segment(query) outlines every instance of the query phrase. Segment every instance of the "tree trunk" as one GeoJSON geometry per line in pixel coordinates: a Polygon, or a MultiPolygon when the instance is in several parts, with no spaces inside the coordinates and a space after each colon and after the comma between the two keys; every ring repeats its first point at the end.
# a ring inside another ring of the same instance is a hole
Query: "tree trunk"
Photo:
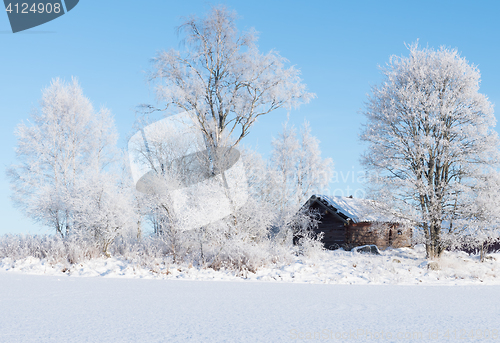
{"type": "Polygon", "coordinates": [[[426,259],[433,260],[440,257],[444,251],[441,240],[440,236],[441,230],[440,224],[436,223],[431,223],[428,232],[430,233],[426,235],[426,255],[427,253],[426,259]]]}
{"type": "Polygon", "coordinates": [[[484,242],[482,242],[480,246],[480,262],[484,262],[485,257],[484,250],[484,242]]]}

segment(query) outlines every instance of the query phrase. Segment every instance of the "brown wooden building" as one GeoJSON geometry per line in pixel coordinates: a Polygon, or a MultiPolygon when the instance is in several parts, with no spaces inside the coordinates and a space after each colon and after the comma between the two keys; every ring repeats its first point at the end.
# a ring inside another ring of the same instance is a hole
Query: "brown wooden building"
{"type": "Polygon", "coordinates": [[[323,241],[325,248],[333,250],[342,247],[348,251],[354,247],[371,244],[377,245],[379,249],[406,247],[411,246],[412,230],[404,225],[398,222],[396,216],[380,209],[382,208],[376,202],[364,199],[355,199],[351,197],[330,197],[318,195],[313,195],[306,203],[303,207],[303,210],[307,210],[319,220],[318,226],[314,230],[316,234],[323,233],[323,241]]]}

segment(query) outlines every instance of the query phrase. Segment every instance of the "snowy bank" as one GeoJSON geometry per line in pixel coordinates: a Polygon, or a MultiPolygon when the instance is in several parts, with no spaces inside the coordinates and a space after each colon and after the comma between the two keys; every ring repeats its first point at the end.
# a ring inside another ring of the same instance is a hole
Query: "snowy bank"
{"type": "Polygon", "coordinates": [[[164,259],[156,259],[146,265],[137,261],[117,257],[93,259],[74,264],[66,263],[50,263],[46,260],[31,257],[14,260],[6,257],[0,261],[0,271],[19,272],[31,274],[85,277],[113,277],[159,279],[209,280],[242,281],[246,280],[257,281],[338,284],[391,284],[410,285],[414,284],[451,285],[460,285],[479,284],[500,285],[500,254],[489,255],[485,262],[480,262],[478,257],[461,252],[446,252],[438,262],[439,270],[434,270],[428,266],[429,262],[425,258],[425,250],[422,245],[414,248],[388,249],[379,255],[357,253],[340,250],[317,253],[311,256],[298,256],[290,263],[276,264],[260,268],[254,273],[246,270],[240,271],[195,267],[191,265],[170,263],[164,259]]]}

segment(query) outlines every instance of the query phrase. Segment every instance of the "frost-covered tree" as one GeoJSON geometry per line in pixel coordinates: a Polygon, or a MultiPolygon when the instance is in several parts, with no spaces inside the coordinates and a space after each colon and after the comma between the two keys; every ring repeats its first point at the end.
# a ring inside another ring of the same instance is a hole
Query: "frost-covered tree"
{"type": "Polygon", "coordinates": [[[298,203],[302,205],[313,193],[324,193],[325,188],[327,187],[333,175],[333,162],[331,158],[322,158],[319,146],[319,140],[311,134],[311,129],[309,124],[306,120],[300,130],[300,148],[298,152],[297,179],[297,190],[296,194],[298,203]]]}
{"type": "Polygon", "coordinates": [[[382,69],[384,78],[381,84],[373,87],[364,112],[367,121],[360,138],[369,145],[361,160],[371,176],[371,184],[378,200],[384,200],[396,207],[423,230],[428,259],[438,258],[458,232],[463,232],[469,218],[475,217],[471,210],[476,198],[480,198],[485,189],[481,185],[488,170],[497,167],[499,159],[498,149],[499,143],[497,135],[493,129],[495,122],[492,106],[485,95],[479,93],[480,73],[476,66],[472,65],[454,49],[442,48],[436,50],[429,48],[419,48],[416,43],[409,46],[409,57],[392,56],[386,67],[382,69]]]}
{"type": "Polygon", "coordinates": [[[273,148],[270,160],[266,161],[258,154],[249,150],[244,150],[243,156],[249,187],[250,196],[261,207],[260,214],[263,208],[274,214],[272,218],[272,235],[275,236],[277,242],[291,244],[294,232],[304,237],[304,242],[318,238],[308,236],[308,229],[316,223],[315,218],[307,213],[298,213],[299,209],[312,194],[319,193],[324,193],[333,174],[333,163],[331,158],[322,158],[318,139],[312,136],[309,125],[306,121],[298,134],[294,127],[284,123],[283,130],[272,143],[273,148]]]}
{"type": "MultiPolygon", "coordinates": [[[[274,233],[279,233],[284,242],[291,242],[292,222],[298,223],[296,216],[299,209],[312,194],[324,192],[332,176],[333,164],[331,158],[322,158],[318,139],[311,135],[309,124],[305,121],[299,136],[293,126],[284,123],[282,132],[272,142],[273,147],[270,160],[266,161],[258,154],[249,150],[244,150],[242,154],[245,166],[250,196],[258,201],[262,207],[275,214],[272,221],[274,233]]],[[[304,217],[303,226],[305,227],[312,222],[309,217],[304,217]]]]}
{"type": "Polygon", "coordinates": [[[333,173],[333,163],[331,158],[322,158],[319,146],[319,140],[311,134],[309,123],[305,121],[300,131],[299,137],[294,127],[284,123],[282,132],[272,142],[273,147],[270,164],[271,169],[277,172],[276,178],[275,196],[276,200],[284,207],[289,208],[295,211],[314,193],[322,193],[330,181],[333,173]]]}
{"type": "Polygon", "coordinates": [[[453,247],[458,246],[466,247],[472,250],[479,250],[482,262],[489,246],[500,239],[500,174],[497,170],[487,169],[478,176],[477,181],[473,188],[466,190],[468,196],[464,196],[464,202],[457,206],[457,212],[461,215],[457,215],[453,227],[447,227],[445,231],[446,235],[452,235],[456,236],[456,230],[460,234],[459,237],[450,237],[455,239],[450,240],[453,247]]]}
{"type": "MultiPolygon", "coordinates": [[[[205,18],[190,17],[178,28],[179,32],[185,35],[185,50],[181,52],[172,49],[158,54],[153,60],[153,68],[149,79],[156,84],[156,93],[158,100],[177,111],[189,111],[195,119],[204,137],[212,170],[217,169],[219,163],[223,163],[225,153],[238,144],[249,132],[250,128],[259,117],[282,107],[295,107],[310,100],[314,95],[307,92],[299,77],[299,70],[285,66],[287,61],[274,50],[264,54],[259,53],[256,45],[257,37],[253,30],[240,35],[235,25],[236,13],[227,9],[223,6],[213,7],[205,18]]],[[[154,110],[150,105],[149,109],[154,110]]]]}
{"type": "Polygon", "coordinates": [[[104,174],[104,169],[114,160],[117,135],[115,131],[114,123],[109,111],[103,108],[97,113],[88,98],[84,96],[82,90],[75,79],[68,83],[55,78],[47,89],[43,90],[39,108],[32,113],[31,120],[18,126],[15,133],[18,141],[16,151],[18,162],[7,170],[13,192],[12,197],[16,205],[23,210],[26,215],[34,220],[54,229],[55,233],[63,237],[71,233],[75,227],[83,223],[82,210],[88,218],[84,221],[95,221],[106,214],[96,212],[90,208],[103,210],[103,203],[115,207],[114,201],[100,196],[114,181],[109,181],[109,175],[104,174]]]}
{"type": "Polygon", "coordinates": [[[277,174],[268,173],[270,174],[266,181],[275,183],[271,188],[273,192],[272,196],[279,206],[280,211],[287,209],[296,210],[298,205],[296,193],[298,186],[296,177],[299,158],[299,141],[295,127],[288,125],[288,122],[284,122],[282,132],[278,133],[278,138],[272,140],[272,151],[270,161],[270,168],[277,174]]]}

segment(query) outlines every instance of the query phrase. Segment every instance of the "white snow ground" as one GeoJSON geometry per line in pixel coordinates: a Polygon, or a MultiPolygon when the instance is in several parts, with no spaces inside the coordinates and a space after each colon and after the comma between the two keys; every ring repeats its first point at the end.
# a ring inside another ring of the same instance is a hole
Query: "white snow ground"
{"type": "Polygon", "coordinates": [[[228,281],[243,280],[338,284],[385,284],[408,285],[414,284],[437,285],[500,285],[500,254],[491,254],[487,260],[481,263],[478,256],[470,256],[465,253],[451,253],[445,252],[439,263],[441,270],[428,270],[424,246],[418,246],[414,248],[388,249],[379,256],[362,254],[339,250],[317,253],[313,256],[299,256],[287,264],[259,268],[256,273],[244,271],[236,274],[232,271],[226,270],[215,271],[211,269],[196,268],[186,265],[171,265],[159,260],[155,265],[151,260],[146,267],[137,262],[114,257],[94,259],[78,264],[60,263],[56,264],[30,257],[17,260],[6,258],[0,260],[0,271],[22,272],[30,274],[38,274],[62,276],[95,276],[137,278],[147,278],[197,280],[223,280],[228,281]]]}
{"type": "Polygon", "coordinates": [[[500,304],[500,286],[346,285],[310,284],[244,281],[228,282],[90,277],[43,276],[0,271],[0,342],[258,342],[309,342],[314,341],[339,342],[499,342],[500,304]]]}
{"type": "Polygon", "coordinates": [[[160,261],[153,267],[118,258],[96,259],[73,265],[32,258],[0,260],[0,342],[296,342],[500,342],[500,254],[493,254],[482,264],[477,257],[461,253],[446,253],[439,262],[441,270],[428,270],[423,246],[412,248],[386,250],[379,256],[340,251],[332,251],[296,257],[290,264],[259,269],[256,273],[244,272],[237,274],[231,271],[196,268],[187,265],[177,266],[165,264],[160,261]]]}

